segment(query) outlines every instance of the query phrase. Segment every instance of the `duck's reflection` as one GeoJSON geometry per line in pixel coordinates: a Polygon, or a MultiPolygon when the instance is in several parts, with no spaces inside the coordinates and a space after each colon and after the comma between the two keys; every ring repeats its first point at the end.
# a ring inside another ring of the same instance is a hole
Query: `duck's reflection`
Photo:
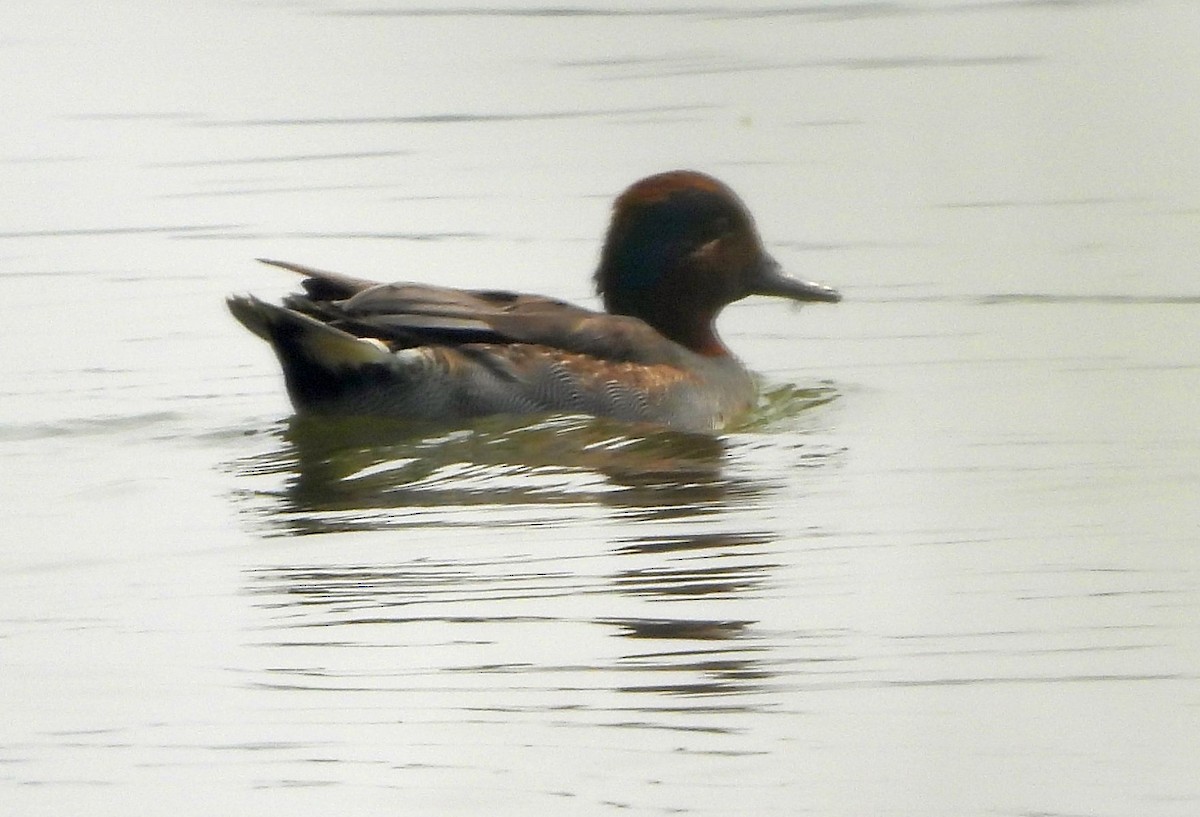
{"type": "MultiPolygon", "coordinates": [[[[777,487],[778,474],[736,463],[745,439],[686,434],[582,418],[551,418],[532,425],[493,419],[455,430],[348,420],[292,420],[271,437],[269,449],[236,463],[239,475],[264,487],[244,492],[243,506],[275,535],[356,532],[354,557],[335,544],[342,539],[310,540],[302,563],[258,564],[247,571],[248,588],[273,627],[333,627],[340,631],[335,643],[380,643],[379,625],[393,625],[389,648],[404,648],[414,626],[443,628],[438,672],[512,673],[617,672],[604,686],[620,692],[706,696],[763,691],[772,676],[771,648],[751,619],[736,614],[748,601],[764,596],[776,571],[777,533],[754,513],[777,487]],[[552,651],[525,660],[479,647],[491,660],[476,659],[468,643],[512,644],[514,652],[564,629],[618,637],[626,647],[561,665],[552,651]],[[446,545],[453,537],[490,535],[497,541],[520,544],[523,552],[446,545]],[[401,549],[395,531],[414,530],[437,548],[401,549]],[[567,555],[546,544],[561,532],[580,543],[567,555]]],[[[838,456],[815,445],[803,454],[808,465],[838,456]]]]}
{"type": "Polygon", "coordinates": [[[720,474],[726,446],[721,438],[659,430],[631,433],[627,426],[582,418],[553,418],[528,426],[492,419],[452,430],[351,419],[328,420],[297,417],[278,431],[275,447],[237,465],[242,474],[273,480],[274,485],[247,497],[249,507],[277,533],[292,534],[381,529],[448,522],[449,517],[484,524],[473,511],[495,509],[508,519],[518,515],[524,524],[553,524],[566,508],[584,503],[669,515],[681,507],[693,513],[721,501],[730,494],[757,490],[745,482],[733,485],[720,474]]]}
{"type": "MultiPolygon", "coordinates": [[[[688,696],[758,691],[773,674],[769,669],[769,649],[755,632],[753,621],[745,619],[717,619],[679,614],[675,617],[611,619],[605,622],[615,627],[619,636],[636,641],[621,658],[621,667],[636,671],[640,682],[622,687],[625,691],[664,693],[688,696]]],[[[773,533],[757,532],[648,536],[622,543],[617,552],[627,557],[633,564],[612,576],[613,587],[619,593],[661,602],[704,602],[705,612],[723,609],[722,600],[734,602],[761,595],[777,565],[766,556],[776,537],[773,533]]]]}
{"type": "Polygon", "coordinates": [[[761,691],[775,674],[769,668],[769,649],[765,644],[755,644],[752,621],[718,620],[633,619],[612,621],[623,637],[652,641],[652,648],[622,656],[621,663],[626,669],[638,671],[639,682],[621,687],[622,691],[636,693],[654,693],[685,696],[710,696],[761,691]]]}
{"type": "Polygon", "coordinates": [[[652,565],[624,570],[614,576],[614,585],[622,593],[664,598],[689,597],[731,597],[756,591],[776,564],[754,558],[775,537],[768,533],[723,533],[664,537],[650,536],[619,548],[618,553],[659,554],[652,565]],[[683,558],[673,557],[682,552],[683,558]]]}
{"type": "MultiPolygon", "coordinates": [[[[249,481],[263,485],[242,491],[243,509],[281,535],[395,528],[415,524],[444,524],[456,511],[467,513],[456,521],[480,522],[470,511],[504,509],[506,517],[524,524],[554,524],[569,507],[585,504],[615,509],[630,521],[667,519],[717,513],[731,504],[752,501],[771,486],[762,478],[728,472],[729,444],[725,438],[581,417],[551,417],[532,424],[526,419],[494,417],[450,428],[377,419],[296,417],[272,431],[265,450],[235,462],[234,469],[249,481]]],[[[756,428],[832,400],[837,394],[830,388],[797,389],[788,387],[769,392],[746,428],[756,428]]]]}

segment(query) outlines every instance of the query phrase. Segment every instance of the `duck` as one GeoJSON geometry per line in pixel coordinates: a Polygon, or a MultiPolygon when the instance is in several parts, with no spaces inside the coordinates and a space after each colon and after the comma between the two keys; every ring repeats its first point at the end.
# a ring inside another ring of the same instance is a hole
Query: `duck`
{"type": "Polygon", "coordinates": [[[836,288],[787,276],[766,249],[747,206],[725,183],[697,170],[673,170],[637,180],[616,198],[593,280],[603,312],[545,296],[490,289],[464,290],[411,282],[383,283],[268,258],[259,261],[303,275],[302,292],[284,297],[279,305],[241,294],[228,296],[227,306],[240,324],[269,343],[279,360],[288,395],[298,415],[358,415],[456,423],[490,415],[589,415],[692,432],[720,432],[753,407],[758,393],[755,379],[717,334],[716,321],[724,307],[754,294],[801,302],[839,302],[836,288]]]}

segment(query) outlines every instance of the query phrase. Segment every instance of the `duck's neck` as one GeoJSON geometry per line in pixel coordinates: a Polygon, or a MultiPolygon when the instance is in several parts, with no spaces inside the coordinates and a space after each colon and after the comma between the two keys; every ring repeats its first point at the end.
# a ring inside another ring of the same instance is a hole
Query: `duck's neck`
{"type": "Polygon", "coordinates": [[[713,310],[695,311],[681,308],[681,304],[662,299],[653,298],[632,303],[613,303],[608,306],[610,312],[632,316],[644,321],[668,339],[699,355],[712,358],[732,357],[731,353],[717,334],[715,324],[717,312],[713,310]]]}
{"type": "Polygon", "coordinates": [[[688,321],[674,324],[652,323],[658,331],[673,341],[702,356],[713,358],[731,357],[731,353],[717,334],[715,326],[715,316],[709,317],[699,320],[693,314],[688,321]]]}

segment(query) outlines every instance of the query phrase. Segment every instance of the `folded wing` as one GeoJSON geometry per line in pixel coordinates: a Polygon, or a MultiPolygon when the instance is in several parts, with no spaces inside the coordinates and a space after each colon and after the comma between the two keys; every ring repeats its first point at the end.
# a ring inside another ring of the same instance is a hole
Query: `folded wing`
{"type": "Polygon", "coordinates": [[[489,344],[530,344],[607,361],[673,365],[679,363],[682,350],[639,319],[596,312],[548,297],[493,290],[461,290],[414,283],[384,284],[286,262],[263,261],[304,275],[304,295],[288,296],[284,306],[360,338],[375,338],[394,350],[434,345],[489,344]]]}

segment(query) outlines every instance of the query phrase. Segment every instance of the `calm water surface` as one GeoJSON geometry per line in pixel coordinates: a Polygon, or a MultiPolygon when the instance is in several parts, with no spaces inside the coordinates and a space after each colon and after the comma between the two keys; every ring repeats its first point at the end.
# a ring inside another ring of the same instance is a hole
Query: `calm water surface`
{"type": "Polygon", "coordinates": [[[0,548],[0,811],[13,814],[241,813],[437,814],[1194,815],[1200,812],[1200,245],[1199,6],[1186,0],[536,6],[355,1],[13,4],[0,7],[5,114],[0,124],[1,493],[5,532],[0,548]],[[444,428],[292,419],[272,353],[224,314],[227,291],[279,295],[295,282],[251,259],[272,256],[373,277],[535,291],[584,302],[611,196],[638,176],[692,166],[725,178],[748,202],[772,251],[793,272],[841,287],[844,304],[806,309],[748,300],[723,317],[724,337],[765,380],[761,409],[745,426],[713,439],[567,417],[444,428]]]}

